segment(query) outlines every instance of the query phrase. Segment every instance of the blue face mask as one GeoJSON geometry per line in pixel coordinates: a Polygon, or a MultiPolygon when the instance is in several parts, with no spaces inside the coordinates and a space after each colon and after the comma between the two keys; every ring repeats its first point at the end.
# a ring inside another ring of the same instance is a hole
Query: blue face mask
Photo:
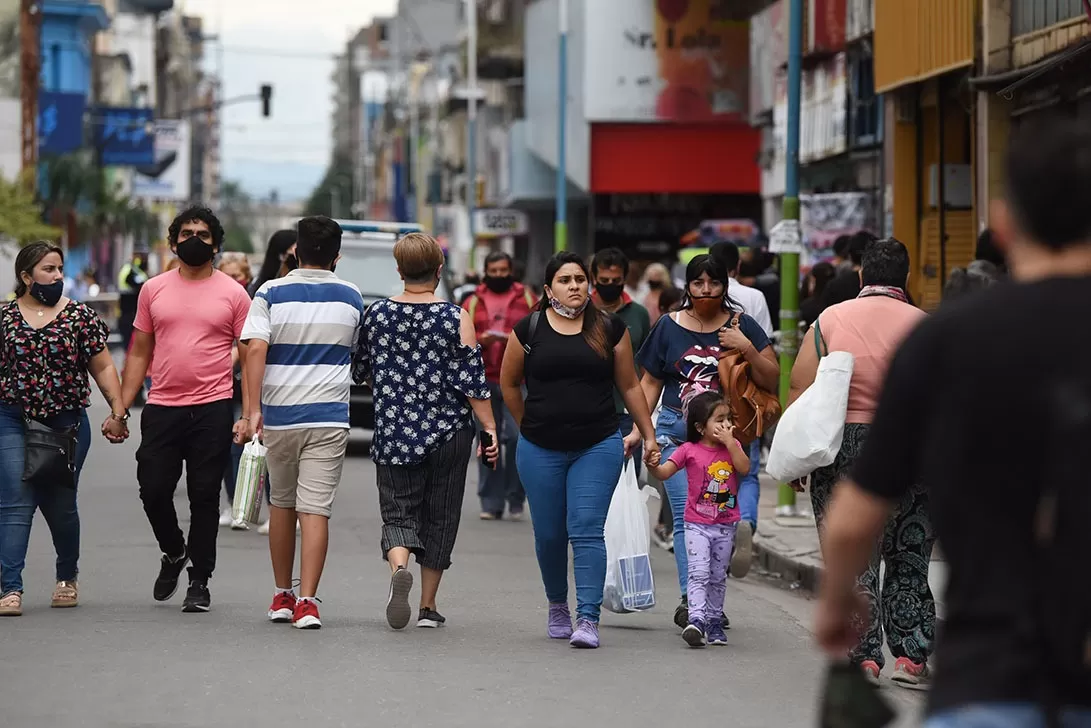
{"type": "Polygon", "coordinates": [[[48,307],[52,307],[56,305],[62,297],[64,288],[64,280],[59,280],[53,283],[44,285],[34,282],[29,290],[32,297],[48,307]]]}

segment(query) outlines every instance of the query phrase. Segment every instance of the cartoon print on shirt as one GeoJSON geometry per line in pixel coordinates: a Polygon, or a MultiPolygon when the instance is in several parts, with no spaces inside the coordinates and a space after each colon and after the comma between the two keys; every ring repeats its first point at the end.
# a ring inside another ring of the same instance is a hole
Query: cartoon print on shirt
{"type": "Polygon", "coordinates": [[[688,413],[688,404],[695,397],[705,392],[712,391],[720,391],[720,385],[718,372],[719,354],[721,350],[719,346],[709,346],[697,345],[686,351],[679,359],[676,366],[683,380],[679,394],[683,413],[688,413]]]}
{"type": "Polygon", "coordinates": [[[736,508],[736,494],[729,491],[728,483],[734,471],[730,462],[724,461],[715,461],[708,466],[707,472],[710,477],[709,482],[701,496],[701,504],[705,512],[716,513],[724,513],[736,508]]]}

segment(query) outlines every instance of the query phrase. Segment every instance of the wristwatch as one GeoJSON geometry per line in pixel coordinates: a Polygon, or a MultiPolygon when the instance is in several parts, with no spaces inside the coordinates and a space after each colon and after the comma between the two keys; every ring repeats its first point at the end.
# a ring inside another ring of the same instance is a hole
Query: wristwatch
{"type": "Polygon", "coordinates": [[[110,418],[125,424],[130,418],[130,412],[127,408],[123,416],[119,416],[111,411],[110,418]]]}

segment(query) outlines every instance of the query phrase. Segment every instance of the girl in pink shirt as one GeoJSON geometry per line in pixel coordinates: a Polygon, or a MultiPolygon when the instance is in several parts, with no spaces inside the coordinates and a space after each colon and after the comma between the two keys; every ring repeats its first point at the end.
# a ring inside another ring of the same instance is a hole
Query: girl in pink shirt
{"type": "Polygon", "coordinates": [[[728,569],[737,524],[741,518],[738,501],[738,481],[750,471],[749,457],[735,436],[729,405],[718,392],[706,392],[695,397],[688,405],[687,440],[662,465],[654,455],[649,470],[663,482],[681,470],[687,473],[688,493],[684,516],[685,537],[688,556],[688,585],[689,623],[683,631],[683,638],[691,647],[702,647],[706,644],[727,645],[722,619],[728,569]]]}

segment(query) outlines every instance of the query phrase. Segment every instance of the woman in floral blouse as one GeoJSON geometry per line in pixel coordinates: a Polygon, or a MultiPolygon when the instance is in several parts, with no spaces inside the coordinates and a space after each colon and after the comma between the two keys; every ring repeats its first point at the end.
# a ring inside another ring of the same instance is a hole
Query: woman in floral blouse
{"type": "Polygon", "coordinates": [[[446,619],[436,610],[436,596],[443,572],[449,568],[459,525],[467,472],[474,438],[474,414],[482,423],[494,442],[484,453],[494,463],[498,453],[495,426],[483,362],[469,313],[435,295],[444,259],[440,246],[428,235],[413,233],[397,241],[393,251],[404,286],[403,294],[376,302],[365,313],[352,374],[357,383],[370,382],[374,393],[376,422],[372,453],[376,465],[382,523],[382,552],[393,570],[385,615],[392,629],[406,628],[412,616],[408,597],[414,580],[407,568],[410,554],[414,554],[421,569],[421,596],[417,627],[441,627],[446,619]]]}
{"type": "Polygon", "coordinates": [[[16,257],[16,299],[0,307],[0,616],[19,616],[22,612],[22,575],[35,508],[40,509],[51,531],[57,552],[56,583],[50,604],[57,608],[78,606],[77,574],[80,529],[76,488],[35,486],[23,483],[26,418],[56,429],[77,427],[76,480],[90,447],[91,433],[86,413],[90,394],[88,374],[92,375],[113,411],[102,427],[103,434],[113,442],[122,442],[128,435],[126,411],[121,408],[120,381],[107,346],[108,328],[91,308],[63,296],[63,250],[44,240],[24,247],[16,257]]]}

